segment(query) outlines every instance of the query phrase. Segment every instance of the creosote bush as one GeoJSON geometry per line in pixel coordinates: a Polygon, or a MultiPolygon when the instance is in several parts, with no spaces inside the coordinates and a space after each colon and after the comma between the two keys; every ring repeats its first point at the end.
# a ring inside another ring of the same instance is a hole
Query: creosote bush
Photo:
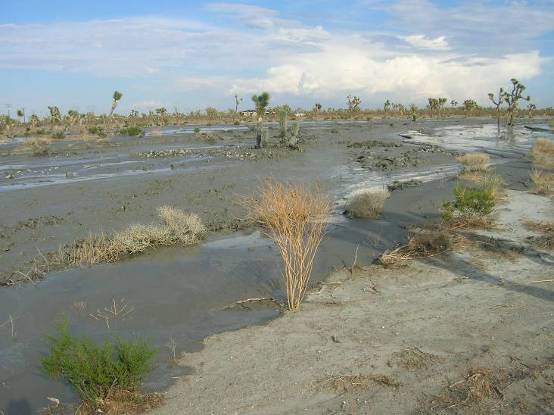
{"type": "Polygon", "coordinates": [[[147,225],[141,224],[135,224],[110,236],[103,234],[86,239],[75,244],[68,252],[62,253],[62,263],[77,265],[85,264],[89,265],[104,262],[115,262],[126,256],[138,254],[150,248],[158,246],[167,246],[180,244],[185,246],[194,244],[204,237],[206,230],[199,217],[194,214],[190,214],[169,206],[163,206],[158,209],[159,216],[163,223],[162,225],[152,224],[147,225]]]}
{"type": "Polygon", "coordinates": [[[119,135],[135,137],[136,136],[144,136],[144,132],[141,128],[134,126],[129,126],[131,127],[121,128],[119,131],[119,135]]]}
{"type": "Polygon", "coordinates": [[[298,310],[301,302],[305,295],[308,285],[316,253],[323,238],[326,220],[330,210],[329,202],[319,189],[310,190],[300,185],[283,184],[267,179],[259,188],[257,197],[251,197],[242,201],[248,212],[248,217],[263,228],[266,233],[275,243],[280,251],[283,267],[282,274],[287,296],[288,308],[293,311],[298,310]]]}
{"type": "Polygon", "coordinates": [[[442,218],[445,223],[455,227],[480,226],[484,226],[488,224],[488,215],[493,211],[496,201],[493,189],[485,187],[469,187],[461,185],[457,185],[454,189],[455,201],[444,203],[442,209],[442,218]]]}
{"type": "Polygon", "coordinates": [[[390,193],[385,190],[380,190],[362,189],[353,194],[347,204],[345,213],[354,218],[376,218],[383,212],[386,199],[390,197],[390,193]]]}
{"type": "Polygon", "coordinates": [[[85,405],[94,410],[100,409],[104,400],[109,399],[111,394],[121,391],[135,391],[144,379],[152,369],[152,359],[156,351],[143,341],[130,341],[118,340],[113,343],[107,342],[99,345],[86,338],[79,338],[70,334],[67,325],[67,323],[59,327],[57,335],[48,337],[49,353],[41,359],[42,369],[51,377],[61,377],[74,387],[85,405]]]}
{"type": "Polygon", "coordinates": [[[487,170],[489,166],[490,162],[490,158],[488,154],[482,153],[468,153],[461,156],[457,157],[457,161],[461,163],[464,167],[464,172],[483,172],[487,170]]]}

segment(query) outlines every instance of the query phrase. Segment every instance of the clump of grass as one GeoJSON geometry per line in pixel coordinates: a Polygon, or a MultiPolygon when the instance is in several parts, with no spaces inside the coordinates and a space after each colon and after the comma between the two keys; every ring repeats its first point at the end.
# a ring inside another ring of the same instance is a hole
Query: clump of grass
{"type": "Polygon", "coordinates": [[[36,137],[38,138],[33,138],[26,141],[19,146],[18,150],[26,153],[30,152],[33,156],[37,157],[42,156],[47,156],[49,153],[49,146],[50,140],[44,138],[40,138],[36,137]]]}
{"type": "Polygon", "coordinates": [[[358,191],[353,194],[347,204],[345,213],[351,217],[356,218],[377,218],[383,211],[385,202],[390,196],[390,192],[383,190],[376,190],[364,189],[358,191]]]}
{"type": "Polygon", "coordinates": [[[280,251],[283,267],[282,274],[287,296],[288,309],[294,311],[299,310],[300,304],[306,293],[316,253],[323,238],[325,226],[325,221],[330,209],[329,202],[319,189],[310,190],[300,185],[286,185],[267,179],[260,187],[258,191],[258,197],[253,197],[243,200],[243,204],[247,209],[249,218],[263,227],[268,236],[274,241],[280,251]]]}
{"type": "Polygon", "coordinates": [[[428,257],[438,255],[451,249],[455,243],[455,239],[448,230],[441,228],[432,228],[428,229],[415,229],[410,231],[409,236],[408,243],[392,250],[385,251],[376,261],[384,266],[389,266],[402,265],[407,261],[419,258],[428,257]]]}
{"type": "Polygon", "coordinates": [[[134,137],[137,136],[144,136],[144,130],[138,127],[134,126],[130,126],[130,127],[123,128],[119,130],[119,135],[134,137]]]}
{"type": "Polygon", "coordinates": [[[52,133],[51,137],[54,139],[56,139],[61,140],[59,139],[64,139],[65,135],[63,131],[57,131],[53,133],[52,133]]]}
{"type": "Polygon", "coordinates": [[[41,359],[41,365],[45,373],[53,377],[61,377],[74,387],[85,405],[92,412],[100,410],[108,402],[118,396],[132,397],[136,399],[143,395],[138,394],[137,390],[140,384],[152,369],[152,359],[156,351],[146,343],[141,341],[130,341],[118,340],[113,343],[107,342],[99,345],[86,338],[79,338],[70,334],[67,323],[59,327],[57,335],[48,336],[49,353],[41,359]]]}
{"type": "Polygon", "coordinates": [[[164,224],[159,225],[153,224],[148,225],[138,224],[131,226],[110,236],[103,234],[92,236],[82,241],[75,243],[71,249],[63,253],[63,263],[75,265],[85,264],[90,265],[103,262],[115,262],[126,256],[135,255],[157,246],[169,246],[179,244],[185,246],[195,244],[205,235],[206,229],[197,215],[186,213],[178,209],[168,206],[163,206],[158,209],[158,214],[164,224]]]}
{"type": "Polygon", "coordinates": [[[549,195],[554,193],[554,174],[546,172],[542,170],[533,170],[530,175],[530,177],[533,183],[533,187],[532,192],[541,195],[549,195]]]}
{"type": "Polygon", "coordinates": [[[468,153],[463,155],[456,158],[464,167],[464,172],[483,172],[487,170],[490,164],[490,158],[488,154],[482,153],[468,153]]]}
{"type": "Polygon", "coordinates": [[[527,239],[531,244],[544,249],[554,249],[554,222],[544,222],[528,221],[523,224],[529,229],[540,234],[540,236],[531,236],[527,238],[527,239]]]}
{"type": "Polygon", "coordinates": [[[104,131],[102,127],[96,126],[91,126],[87,128],[88,133],[91,134],[96,135],[100,137],[106,137],[106,133],[104,131]]]}
{"type": "Polygon", "coordinates": [[[541,138],[536,140],[530,152],[531,158],[534,164],[543,166],[544,167],[554,167],[554,141],[545,138],[541,138]]]}
{"type": "Polygon", "coordinates": [[[493,189],[489,187],[469,187],[461,185],[457,185],[454,189],[455,201],[444,203],[442,207],[442,218],[444,223],[454,228],[490,226],[490,221],[489,214],[492,213],[496,203],[495,193],[493,189]]]}

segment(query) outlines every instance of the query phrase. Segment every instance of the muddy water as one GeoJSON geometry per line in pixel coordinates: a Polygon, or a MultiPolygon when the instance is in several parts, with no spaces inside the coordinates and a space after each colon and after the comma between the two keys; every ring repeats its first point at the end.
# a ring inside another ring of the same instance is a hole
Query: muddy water
{"type": "MultiPolygon", "coordinates": [[[[46,350],[44,336],[53,332],[56,322],[68,320],[74,333],[85,334],[97,340],[115,336],[145,338],[159,348],[156,371],[148,380],[147,388],[158,390],[166,386],[173,376],[182,375],[182,371],[169,363],[174,344],[176,353],[198,349],[203,338],[213,333],[240,328],[249,324],[260,324],[278,315],[278,310],[270,306],[248,308],[228,307],[241,299],[256,297],[282,298],[279,281],[279,257],[272,244],[255,231],[222,237],[214,237],[198,247],[161,249],[117,264],[108,264],[50,274],[35,286],[30,284],[0,290],[0,364],[0,407],[17,414],[33,413],[47,404],[46,397],[53,396],[65,401],[75,401],[76,397],[66,384],[42,376],[37,361],[46,350]],[[110,316],[108,309],[116,313],[107,322],[100,314],[110,316]],[[13,337],[11,323],[2,324],[11,316],[13,320],[13,337]]],[[[362,169],[342,152],[331,146],[323,149],[307,150],[304,157],[286,162],[287,169],[274,164],[259,173],[285,179],[300,178],[308,182],[319,179],[336,203],[328,233],[316,261],[314,283],[321,280],[335,268],[351,264],[356,247],[360,247],[359,263],[369,263],[379,252],[404,240],[406,225],[436,217],[438,207],[450,193],[453,183],[450,179],[460,170],[456,163],[445,163],[399,172],[383,173],[362,169]],[[347,195],[360,187],[383,187],[394,181],[405,181],[415,179],[425,183],[420,186],[395,192],[388,202],[383,217],[375,221],[347,220],[340,214],[347,195]]],[[[454,141],[457,135],[435,129],[429,135],[431,140],[441,139],[454,141]]],[[[523,139],[527,146],[532,138],[531,134],[523,139]]],[[[488,138],[479,136],[480,143],[486,143],[488,138]]],[[[506,153],[511,157],[510,147],[505,145],[506,153]]],[[[487,141],[496,142],[495,136],[489,136],[487,141]]]]}

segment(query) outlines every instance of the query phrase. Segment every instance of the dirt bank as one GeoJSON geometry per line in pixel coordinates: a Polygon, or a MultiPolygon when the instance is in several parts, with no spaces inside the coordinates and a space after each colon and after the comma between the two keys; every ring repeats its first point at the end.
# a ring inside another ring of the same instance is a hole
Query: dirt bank
{"type": "Polygon", "coordinates": [[[191,368],[192,374],[183,377],[167,394],[167,404],[154,414],[291,414],[295,413],[310,414],[505,413],[538,414],[554,413],[554,357],[551,346],[554,339],[554,258],[551,253],[539,251],[525,243],[529,232],[522,223],[526,220],[546,221],[554,218],[554,209],[550,199],[517,191],[508,191],[507,200],[497,211],[498,228],[469,238],[490,237],[488,245],[470,244],[464,249],[443,256],[415,262],[404,268],[392,269],[370,266],[351,274],[347,269],[333,274],[320,290],[309,295],[300,312],[287,314],[263,327],[252,327],[207,338],[203,351],[184,355],[179,363],[191,368]]]}

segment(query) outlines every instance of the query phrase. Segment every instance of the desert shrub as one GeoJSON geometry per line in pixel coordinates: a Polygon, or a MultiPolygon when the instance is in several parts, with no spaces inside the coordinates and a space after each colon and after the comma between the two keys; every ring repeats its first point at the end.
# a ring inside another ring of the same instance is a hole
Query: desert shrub
{"type": "Polygon", "coordinates": [[[58,330],[58,334],[48,337],[49,353],[41,359],[42,368],[49,375],[53,377],[61,377],[74,387],[83,401],[94,408],[114,390],[125,390],[132,391],[136,389],[151,370],[155,350],[146,343],[141,341],[130,341],[118,340],[113,343],[107,342],[99,345],[86,338],[79,338],[70,334],[66,325],[62,325],[58,330]]]}
{"type": "Polygon", "coordinates": [[[534,164],[540,165],[546,167],[554,167],[554,141],[552,140],[542,138],[536,140],[530,152],[531,158],[534,164]]]}
{"type": "Polygon", "coordinates": [[[544,222],[528,221],[524,223],[527,228],[531,230],[540,234],[540,236],[531,236],[527,238],[528,242],[540,248],[554,250],[554,222],[544,222]]]}
{"type": "Polygon", "coordinates": [[[487,170],[489,166],[490,162],[490,156],[484,153],[468,153],[463,155],[456,158],[464,167],[464,172],[473,172],[477,171],[482,172],[487,170]]]}
{"type": "Polygon", "coordinates": [[[419,229],[412,229],[409,233],[408,243],[392,250],[387,250],[378,258],[377,262],[385,266],[390,266],[402,264],[409,260],[437,255],[451,249],[455,242],[455,238],[448,230],[438,227],[439,228],[419,229]]]}
{"type": "Polygon", "coordinates": [[[240,121],[237,120],[236,122],[235,120],[233,124],[238,126],[239,124],[240,126],[240,121]]]}
{"type": "Polygon", "coordinates": [[[96,126],[91,126],[87,128],[88,133],[91,134],[97,135],[100,137],[105,137],[106,135],[102,127],[96,126]]]}
{"type": "Polygon", "coordinates": [[[196,243],[205,236],[206,229],[197,215],[186,213],[178,209],[167,206],[163,206],[158,209],[158,214],[163,223],[162,225],[152,224],[147,225],[141,224],[136,224],[110,235],[100,234],[75,243],[72,247],[61,254],[60,262],[73,265],[90,264],[88,265],[104,262],[115,262],[126,256],[139,254],[153,247],[177,245],[189,246],[196,243]]]}
{"type": "Polygon", "coordinates": [[[50,136],[54,139],[62,139],[66,136],[65,135],[63,131],[59,131],[55,132],[50,136]]]}
{"type": "Polygon", "coordinates": [[[454,201],[444,203],[442,209],[442,217],[443,221],[460,227],[467,226],[471,226],[484,225],[486,221],[486,216],[490,214],[494,208],[496,202],[494,193],[491,188],[479,187],[469,187],[458,185],[454,189],[454,201]]]}
{"type": "Polygon", "coordinates": [[[390,197],[390,193],[385,190],[380,190],[362,189],[353,194],[347,204],[346,208],[346,212],[350,217],[357,218],[374,218],[378,216],[383,212],[386,199],[390,197]]]}
{"type": "Polygon", "coordinates": [[[537,194],[542,195],[549,195],[554,193],[554,174],[545,172],[541,170],[533,170],[530,175],[530,177],[533,183],[533,187],[532,191],[537,194]]]}
{"type": "Polygon", "coordinates": [[[129,127],[123,128],[119,130],[119,135],[134,137],[135,136],[142,136],[144,135],[144,131],[140,128],[135,126],[131,126],[129,127]]]}
{"type": "Polygon", "coordinates": [[[248,217],[263,228],[266,233],[275,243],[280,251],[283,267],[282,274],[287,297],[288,308],[294,311],[298,310],[306,292],[311,274],[316,253],[323,238],[325,226],[325,221],[330,209],[330,203],[318,188],[310,190],[300,185],[286,185],[268,179],[261,186],[258,192],[258,197],[253,197],[243,200],[243,205],[248,209],[248,217]]]}
{"type": "Polygon", "coordinates": [[[199,133],[200,132],[200,128],[199,127],[195,127],[194,130],[195,133],[199,133]]]}
{"type": "Polygon", "coordinates": [[[37,157],[42,156],[47,156],[49,153],[49,140],[44,138],[33,138],[26,141],[19,146],[18,150],[26,152],[30,152],[32,155],[37,157]]]}

